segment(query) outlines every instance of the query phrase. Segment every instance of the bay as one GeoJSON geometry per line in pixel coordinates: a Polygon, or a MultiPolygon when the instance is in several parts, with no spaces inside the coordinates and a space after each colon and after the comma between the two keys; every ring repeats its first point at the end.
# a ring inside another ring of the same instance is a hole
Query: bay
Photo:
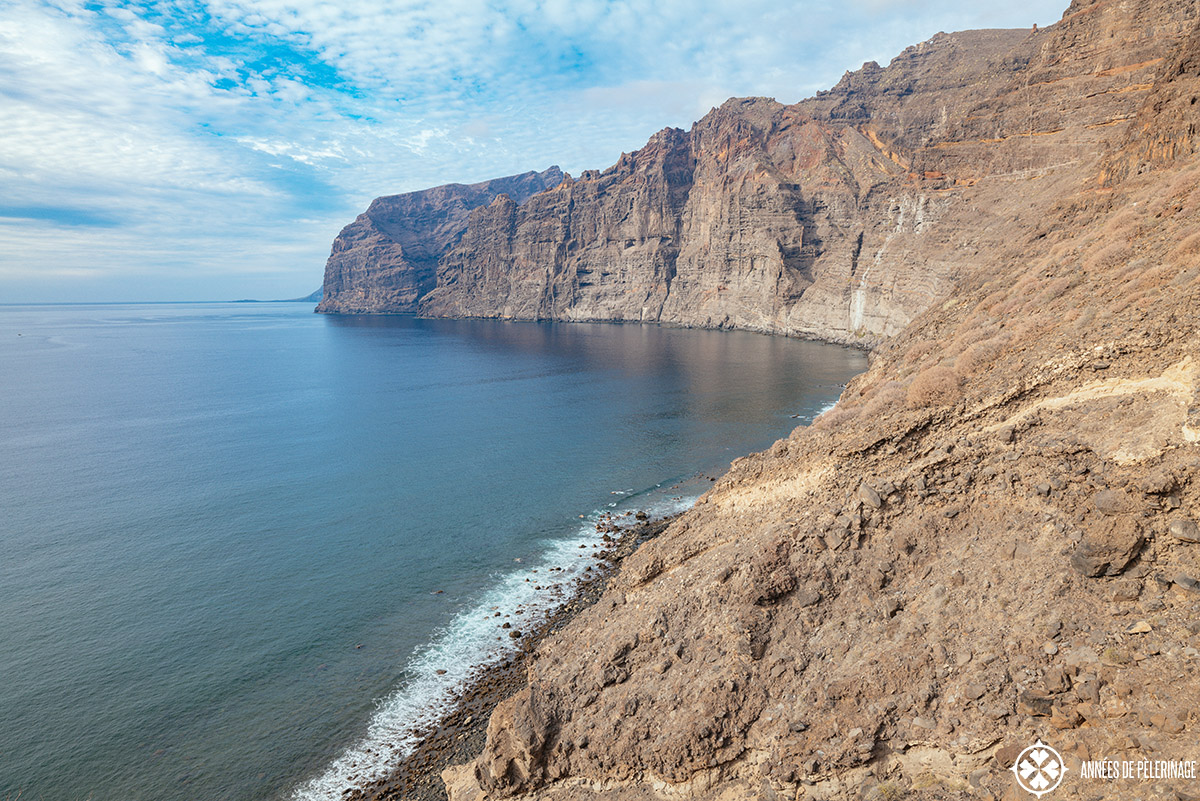
{"type": "Polygon", "coordinates": [[[654,326],[423,320],[402,316],[327,317],[291,303],[0,306],[0,715],[0,797],[108,800],[317,798],[339,780],[333,765],[367,736],[390,708],[389,732],[463,674],[492,633],[465,625],[482,605],[516,600],[521,572],[565,558],[603,513],[688,505],[732,459],[766,446],[835,401],[844,381],[866,367],[863,353],[840,347],[745,333],[672,329],[654,326]],[[437,659],[450,678],[433,680],[437,659]]]}

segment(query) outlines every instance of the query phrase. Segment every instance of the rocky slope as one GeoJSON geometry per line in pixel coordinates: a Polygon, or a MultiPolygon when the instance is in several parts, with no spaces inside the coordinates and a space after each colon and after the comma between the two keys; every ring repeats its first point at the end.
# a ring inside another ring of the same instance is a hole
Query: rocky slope
{"type": "MultiPolygon", "coordinates": [[[[924,80],[958,84],[952,65],[906,79],[869,67],[798,111],[760,102],[728,105],[707,122],[726,131],[729,162],[742,146],[755,153],[738,183],[767,210],[783,196],[760,155],[784,124],[864,142],[858,174],[822,167],[830,199],[864,175],[884,176],[856,200],[860,209],[876,194],[896,199],[890,224],[863,221],[863,246],[847,292],[868,290],[863,319],[887,319],[885,299],[916,285],[918,251],[939,255],[920,290],[938,301],[875,351],[870,369],[848,386],[837,408],[767,451],[739,460],[695,508],[631,557],[601,600],[537,649],[526,688],[496,709],[480,757],[443,773],[452,800],[1028,798],[1008,770],[1017,754],[1039,738],[1063,751],[1069,773],[1051,798],[1197,798],[1200,784],[1187,780],[1107,781],[1080,777],[1086,759],[1194,759],[1200,719],[1200,406],[1200,160],[1193,151],[1200,118],[1200,8],[1173,0],[1074,0],[1060,24],[1018,40],[946,115],[911,102],[924,80]],[[907,278],[883,279],[885,263],[907,278]]],[[[657,213],[610,223],[648,233],[632,245],[665,264],[675,245],[677,280],[688,240],[655,234],[683,200],[667,176],[718,168],[685,159],[697,134],[667,131],[609,173],[582,177],[515,209],[502,198],[474,214],[463,244],[478,226],[508,219],[512,252],[560,253],[564,222],[528,227],[542,204],[585,201],[589,185],[637,186],[638,164],[657,213]]],[[[900,57],[919,65],[932,49],[953,52],[955,37],[940,37],[900,57]]],[[[439,271],[466,275],[459,248],[449,254],[439,271]]],[[[627,274],[643,305],[659,297],[627,274]]],[[[815,266],[801,301],[822,279],[815,266]]],[[[805,170],[801,195],[817,195],[805,170]]],[[[504,251],[484,277],[495,282],[504,251]]]]}
{"type": "Polygon", "coordinates": [[[461,237],[471,211],[503,194],[517,203],[563,180],[564,174],[555,166],[540,173],[532,172],[470,185],[452,184],[400,195],[377,198],[366,211],[339,233],[327,263],[318,312],[347,313],[416,311],[418,301],[434,287],[437,260],[461,237]]]}

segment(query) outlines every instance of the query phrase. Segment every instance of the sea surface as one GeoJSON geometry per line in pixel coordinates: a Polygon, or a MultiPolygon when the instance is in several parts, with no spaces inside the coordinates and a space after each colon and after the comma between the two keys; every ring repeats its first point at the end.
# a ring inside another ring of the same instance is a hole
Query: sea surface
{"type": "Polygon", "coordinates": [[[686,508],[735,457],[766,446],[835,401],[843,383],[866,366],[864,354],[846,348],[750,334],[640,326],[420,320],[401,316],[321,317],[299,303],[0,306],[0,800],[190,801],[328,799],[386,767],[480,666],[512,653],[492,611],[533,616],[563,601],[572,578],[594,563],[598,515],[686,508]]]}

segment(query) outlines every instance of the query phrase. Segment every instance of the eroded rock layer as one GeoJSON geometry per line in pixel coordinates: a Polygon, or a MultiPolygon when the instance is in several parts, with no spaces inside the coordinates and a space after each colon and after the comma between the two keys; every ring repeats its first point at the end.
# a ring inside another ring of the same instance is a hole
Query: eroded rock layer
{"type": "MultiPolygon", "coordinates": [[[[745,125],[716,152],[773,152],[764,142],[804,140],[792,125],[862,150],[864,161],[841,172],[822,159],[825,196],[799,170],[802,197],[836,198],[856,175],[883,175],[853,208],[868,208],[876,192],[894,206],[889,225],[862,218],[862,247],[848,292],[870,288],[863,319],[903,280],[915,280],[918,251],[941,254],[943,296],[874,352],[870,369],[847,386],[838,407],[765,452],[739,460],[692,510],[632,556],[601,600],[537,649],[526,688],[495,710],[480,757],[443,773],[452,800],[759,799],[1028,798],[1009,769],[1020,751],[1040,739],[1062,751],[1068,773],[1052,798],[1192,798],[1197,786],[1186,780],[1101,781],[1080,776],[1088,760],[1193,760],[1200,715],[1200,241],[1200,162],[1193,142],[1200,123],[1200,40],[1195,3],[1165,0],[1075,1],[1057,26],[1017,40],[968,86],[954,78],[955,59],[907,83],[872,67],[798,110],[757,102],[726,106],[688,133],[666,132],[614,170],[564,185],[519,211],[499,201],[474,215],[471,227],[505,214],[515,253],[534,203],[565,203],[604,181],[634,187],[634,163],[692,177],[686,209],[707,170],[730,170],[683,157],[705,131],[745,125]],[[923,80],[956,86],[963,103],[945,115],[916,105],[923,80]]],[[[687,238],[665,240],[662,225],[679,197],[662,190],[654,216],[616,222],[647,234],[632,244],[661,259],[678,242],[672,285],[685,273],[687,238]]],[[[739,173],[758,209],[779,208],[783,191],[764,166],[739,173]]],[[[829,266],[791,267],[781,260],[802,304],[829,266]]],[[[919,64],[932,48],[952,52],[954,37],[938,38],[900,57],[919,64]]],[[[538,235],[549,254],[564,240],[561,224],[538,235]]],[[[709,219],[736,217],[723,200],[709,219]]],[[[638,303],[660,297],[643,281],[638,303]]]]}

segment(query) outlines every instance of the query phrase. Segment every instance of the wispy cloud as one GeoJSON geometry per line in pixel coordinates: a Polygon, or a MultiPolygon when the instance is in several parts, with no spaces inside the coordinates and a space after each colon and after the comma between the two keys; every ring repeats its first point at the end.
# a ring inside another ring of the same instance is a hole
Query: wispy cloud
{"type": "Polygon", "coordinates": [[[685,126],[729,95],[761,94],[795,102],[869,59],[885,62],[902,48],[941,30],[1053,22],[1067,0],[985,5],[937,0],[688,0],[393,0],[342,5],[325,0],[0,1],[0,300],[147,297],[295,296],[316,286],[332,235],[374,196],[452,181],[470,181],[557,164],[570,171],[606,166],[664,125],[685,126]]]}

